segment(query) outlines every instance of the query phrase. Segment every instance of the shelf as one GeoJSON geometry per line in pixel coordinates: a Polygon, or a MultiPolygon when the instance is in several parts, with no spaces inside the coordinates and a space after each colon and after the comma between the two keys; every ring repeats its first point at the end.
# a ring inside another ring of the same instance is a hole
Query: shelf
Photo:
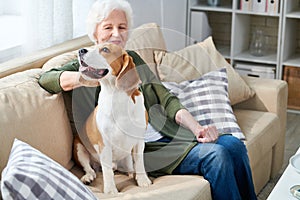
{"type": "Polygon", "coordinates": [[[269,64],[276,65],[277,63],[277,56],[276,52],[271,52],[269,53],[265,56],[254,56],[250,54],[249,50],[247,50],[235,56],[234,57],[235,60],[251,62],[261,63],[265,64],[269,64]]]}
{"type": "Polygon", "coordinates": [[[226,58],[230,58],[230,46],[223,46],[219,45],[221,46],[216,45],[217,50],[221,53],[220,54],[226,58]]]}
{"type": "Polygon", "coordinates": [[[300,114],[300,110],[291,109],[287,109],[287,112],[290,113],[296,114],[300,114]]]}
{"type": "Polygon", "coordinates": [[[279,13],[275,14],[272,14],[264,12],[258,12],[248,11],[236,10],[236,13],[239,14],[250,15],[263,16],[276,17],[280,17],[280,14],[279,13]]]}
{"type": "Polygon", "coordinates": [[[232,12],[232,7],[231,5],[219,6],[213,7],[215,6],[209,6],[205,4],[201,5],[203,4],[198,4],[196,5],[195,5],[190,8],[192,12],[193,11],[207,11],[222,12],[232,12]]]}
{"type": "Polygon", "coordinates": [[[286,14],[286,17],[289,18],[293,18],[300,19],[300,11],[292,11],[294,12],[290,12],[286,14]]]}
{"type": "Polygon", "coordinates": [[[290,57],[282,63],[284,64],[282,65],[289,66],[300,67],[300,54],[296,54],[290,57]]]}

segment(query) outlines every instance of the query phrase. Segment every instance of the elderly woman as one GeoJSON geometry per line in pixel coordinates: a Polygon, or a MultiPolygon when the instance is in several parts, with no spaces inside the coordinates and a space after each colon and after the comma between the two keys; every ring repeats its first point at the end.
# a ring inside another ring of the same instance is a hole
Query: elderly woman
{"type": "MultiPolygon", "coordinates": [[[[256,199],[246,147],[240,140],[230,135],[220,136],[215,126],[201,126],[186,109],[182,106],[177,97],[171,94],[160,82],[150,70],[143,60],[133,51],[127,51],[133,59],[137,67],[138,72],[143,84],[139,87],[145,98],[145,108],[150,112],[149,121],[152,130],[158,130],[150,133],[146,134],[145,163],[147,171],[153,176],[157,176],[167,174],[195,174],[203,176],[210,183],[213,199],[256,199]]],[[[100,87],[81,87],[79,80],[80,77],[78,60],[74,60],[58,69],[53,69],[43,74],[39,80],[39,85],[51,93],[56,93],[63,92],[66,103],[70,108],[69,113],[73,131],[80,130],[81,126],[96,105],[100,87]]],[[[131,27],[132,23],[132,9],[128,2],[124,0],[104,0],[95,2],[90,11],[87,22],[88,26],[88,34],[91,40],[98,44],[109,42],[124,47],[128,38],[128,31],[131,27]]]]}

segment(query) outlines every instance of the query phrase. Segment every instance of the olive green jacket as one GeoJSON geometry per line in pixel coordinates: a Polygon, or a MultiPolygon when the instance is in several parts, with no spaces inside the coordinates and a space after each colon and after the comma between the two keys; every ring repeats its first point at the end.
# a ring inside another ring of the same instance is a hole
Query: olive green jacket
{"type": "MultiPolygon", "coordinates": [[[[145,101],[144,103],[149,115],[149,121],[153,127],[157,130],[164,136],[170,139],[172,141],[167,143],[163,142],[150,142],[146,143],[144,155],[146,170],[154,176],[157,176],[165,174],[172,174],[172,172],[184,158],[191,149],[197,142],[192,132],[178,125],[175,121],[175,116],[178,110],[185,108],[179,101],[178,98],[169,92],[167,88],[166,89],[152,72],[144,61],[133,51],[128,51],[129,54],[133,59],[142,82],[140,89],[144,96],[145,101]]],[[[39,84],[50,93],[56,93],[63,92],[59,82],[59,77],[63,71],[78,71],[79,67],[79,61],[75,60],[68,63],[62,67],[57,69],[53,69],[42,74],[39,80],[39,84]]],[[[100,86],[96,90],[96,95],[93,101],[94,105],[91,105],[94,107],[97,102],[99,91],[100,93],[100,86]]],[[[82,87],[86,90],[96,89],[94,88],[88,88],[82,87]]],[[[87,100],[86,99],[80,104],[86,104],[87,100]]]]}

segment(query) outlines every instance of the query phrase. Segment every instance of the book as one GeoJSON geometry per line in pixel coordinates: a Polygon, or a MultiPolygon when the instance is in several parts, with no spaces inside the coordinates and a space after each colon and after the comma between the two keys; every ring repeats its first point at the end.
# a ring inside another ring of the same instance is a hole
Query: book
{"type": "Polygon", "coordinates": [[[267,4],[266,6],[267,10],[266,12],[270,14],[278,14],[279,10],[279,2],[280,4],[279,0],[267,0],[267,4]]]}
{"type": "Polygon", "coordinates": [[[266,1],[268,0],[253,0],[252,3],[252,10],[253,12],[262,13],[266,12],[266,4],[267,6],[266,1]]]}
{"type": "Polygon", "coordinates": [[[252,9],[252,0],[240,0],[240,10],[247,11],[251,11],[252,9]]]}

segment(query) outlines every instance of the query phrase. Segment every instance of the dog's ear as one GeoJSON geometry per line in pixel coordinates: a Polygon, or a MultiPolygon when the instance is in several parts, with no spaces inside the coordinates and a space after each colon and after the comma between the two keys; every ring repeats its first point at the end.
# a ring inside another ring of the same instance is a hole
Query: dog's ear
{"type": "Polygon", "coordinates": [[[138,74],[134,63],[132,57],[127,54],[127,52],[124,52],[122,56],[123,58],[123,65],[121,70],[116,79],[116,87],[127,92],[131,91],[131,90],[135,89],[140,82],[140,79],[138,74]]]}

